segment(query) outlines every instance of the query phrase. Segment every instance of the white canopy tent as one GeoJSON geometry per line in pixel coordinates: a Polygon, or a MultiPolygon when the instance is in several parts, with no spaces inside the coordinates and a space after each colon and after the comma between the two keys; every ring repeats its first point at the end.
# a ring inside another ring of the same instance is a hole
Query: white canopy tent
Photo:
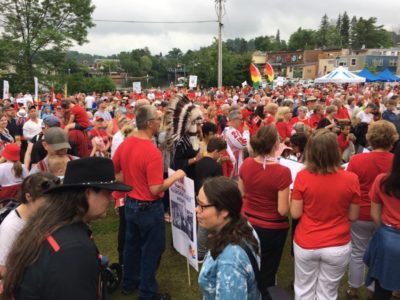
{"type": "Polygon", "coordinates": [[[314,83],[334,83],[338,84],[349,83],[362,83],[366,81],[366,78],[358,76],[352,73],[345,68],[341,66],[339,66],[339,67],[328,74],[319,78],[315,79],[314,83]]]}

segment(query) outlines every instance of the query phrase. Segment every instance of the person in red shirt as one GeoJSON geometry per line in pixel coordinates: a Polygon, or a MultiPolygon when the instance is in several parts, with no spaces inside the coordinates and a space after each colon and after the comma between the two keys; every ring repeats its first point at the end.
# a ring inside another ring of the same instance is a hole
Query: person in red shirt
{"type": "Polygon", "coordinates": [[[267,125],[275,124],[276,122],[275,117],[279,107],[276,103],[268,103],[265,108],[265,118],[264,123],[267,125]]]}
{"type": "Polygon", "coordinates": [[[335,98],[332,102],[331,104],[336,106],[337,107],[337,111],[336,118],[337,119],[340,121],[350,121],[351,118],[347,109],[343,104],[342,100],[339,98],[335,98]]]}
{"type": "Polygon", "coordinates": [[[293,219],[300,219],[296,229],[293,243],[295,260],[295,280],[294,287],[296,299],[337,299],[340,280],[344,274],[350,259],[351,248],[350,221],[354,221],[358,218],[360,195],[360,189],[357,176],[353,173],[344,171],[341,167],[341,158],[337,141],[336,135],[325,128],[313,133],[308,141],[305,152],[305,169],[299,172],[295,180],[290,211],[293,219]]]}
{"type": "Polygon", "coordinates": [[[377,177],[373,184],[369,195],[371,199],[371,216],[375,223],[379,225],[378,229],[374,234],[364,257],[364,261],[369,268],[366,281],[366,284],[371,284],[374,280],[375,284],[374,300],[390,300],[393,291],[400,291],[400,193],[400,144],[396,148],[391,172],[388,174],[382,174],[377,177]]]}
{"type": "Polygon", "coordinates": [[[342,161],[346,163],[349,162],[350,158],[355,154],[355,148],[354,144],[356,141],[354,134],[350,133],[351,129],[351,124],[349,123],[342,123],[340,126],[340,133],[337,138],[339,146],[342,156],[342,161]]]}
{"type": "Polygon", "coordinates": [[[293,132],[293,128],[291,124],[290,125],[290,121],[292,117],[292,113],[289,107],[279,107],[276,118],[277,121],[275,125],[277,130],[279,134],[280,139],[282,143],[289,143],[290,139],[290,135],[291,136],[293,132]]]}
{"type": "Polygon", "coordinates": [[[279,137],[275,127],[270,125],[260,128],[257,132],[250,140],[250,144],[254,152],[254,157],[247,158],[240,167],[239,176],[240,174],[239,187],[244,196],[243,201],[243,213],[247,218],[256,231],[261,243],[261,281],[265,290],[269,287],[275,286],[275,281],[288,231],[289,225],[287,215],[289,208],[289,187],[292,182],[290,170],[287,167],[280,165],[274,155],[279,145],[279,137]]]}
{"type": "Polygon", "coordinates": [[[91,156],[105,156],[111,145],[111,143],[108,135],[105,129],[103,128],[105,127],[103,118],[99,116],[95,118],[93,130],[92,128],[89,133],[89,134],[92,146],[92,151],[90,155],[91,156]]]}
{"type": "Polygon", "coordinates": [[[396,129],[392,123],[383,120],[371,124],[366,135],[368,143],[372,148],[372,151],[368,153],[361,153],[353,156],[350,160],[347,170],[356,174],[359,179],[361,192],[360,213],[358,220],[352,224],[351,230],[352,240],[352,252],[349,270],[349,284],[348,295],[357,297],[359,288],[364,285],[364,270],[363,257],[369,242],[376,228],[375,224],[372,222],[371,213],[371,200],[369,196],[369,192],[374,181],[379,174],[389,172],[391,168],[393,159],[393,154],[389,152],[392,148],[394,143],[398,137],[396,129]]]}
{"type": "Polygon", "coordinates": [[[324,116],[324,107],[321,105],[319,104],[315,106],[314,113],[310,116],[309,121],[309,125],[312,129],[316,129],[317,128],[320,121],[324,116]]]}
{"type": "Polygon", "coordinates": [[[157,293],[156,271],[165,248],[165,229],[163,204],[161,198],[163,194],[172,184],[186,175],[182,170],[178,170],[170,177],[163,179],[164,165],[161,152],[152,141],[153,136],[157,135],[159,131],[161,120],[155,107],[150,105],[142,105],[136,111],[136,123],[138,131],[132,136],[125,139],[116,150],[113,161],[117,178],[123,178],[124,183],[128,183],[135,188],[127,194],[125,206],[126,230],[126,238],[124,248],[124,272],[122,280],[122,293],[130,294],[139,287],[139,298],[150,299],[167,299],[165,295],[157,293]]]}
{"type": "Polygon", "coordinates": [[[309,121],[306,117],[307,111],[308,111],[307,107],[303,106],[300,106],[298,109],[298,116],[291,119],[290,124],[293,126],[298,123],[300,122],[306,125],[307,126],[309,126],[309,121]]]}
{"type": "Polygon", "coordinates": [[[68,132],[70,129],[84,130],[90,126],[89,118],[84,108],[78,105],[72,101],[66,100],[62,100],[61,105],[65,113],[70,115],[68,123],[64,128],[64,130],[68,132]]]}

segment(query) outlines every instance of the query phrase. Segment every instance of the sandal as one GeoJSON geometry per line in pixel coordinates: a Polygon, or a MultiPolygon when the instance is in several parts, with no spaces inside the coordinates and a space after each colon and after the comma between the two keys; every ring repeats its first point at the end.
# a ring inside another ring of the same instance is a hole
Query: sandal
{"type": "Polygon", "coordinates": [[[355,291],[351,288],[348,288],[346,292],[346,298],[349,300],[355,300],[359,299],[359,296],[357,292],[353,292],[355,291]]]}

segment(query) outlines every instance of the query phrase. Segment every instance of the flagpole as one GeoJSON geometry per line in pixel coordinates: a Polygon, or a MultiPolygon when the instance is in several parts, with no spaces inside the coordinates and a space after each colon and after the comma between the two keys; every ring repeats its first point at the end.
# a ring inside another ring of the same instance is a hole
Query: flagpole
{"type": "Polygon", "coordinates": [[[216,0],[217,4],[218,28],[218,88],[222,88],[222,67],[223,69],[222,60],[222,32],[223,22],[222,24],[223,11],[222,0],[216,0]]]}

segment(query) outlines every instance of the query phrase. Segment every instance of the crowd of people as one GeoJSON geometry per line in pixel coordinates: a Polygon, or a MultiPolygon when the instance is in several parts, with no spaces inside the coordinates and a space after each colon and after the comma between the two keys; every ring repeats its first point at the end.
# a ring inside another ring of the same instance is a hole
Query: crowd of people
{"type": "Polygon", "coordinates": [[[0,101],[0,202],[2,207],[16,201],[17,208],[10,211],[0,225],[0,274],[4,299],[97,299],[101,282],[97,248],[91,238],[87,222],[103,217],[112,199],[119,217],[117,248],[119,264],[123,266],[121,292],[127,296],[139,290],[139,299],[170,299],[170,295],[159,293],[156,275],[165,247],[165,227],[171,220],[168,190],[174,183],[186,176],[194,181],[198,230],[198,259],[202,264],[199,280],[204,299],[272,299],[271,288],[277,285],[277,276],[289,231],[293,235],[292,251],[294,258],[294,294],[296,299],[337,299],[340,281],[347,270],[349,274],[347,297],[358,300],[361,286],[367,286],[370,299],[389,299],[400,290],[400,144],[400,85],[379,84],[306,86],[288,84],[272,88],[235,87],[190,90],[175,87],[137,92],[78,93],[65,99],[43,93],[37,101],[22,93],[0,101]],[[279,162],[283,158],[303,164],[303,169],[294,177],[292,170],[279,162]],[[177,172],[168,177],[168,167],[177,172]]]}

